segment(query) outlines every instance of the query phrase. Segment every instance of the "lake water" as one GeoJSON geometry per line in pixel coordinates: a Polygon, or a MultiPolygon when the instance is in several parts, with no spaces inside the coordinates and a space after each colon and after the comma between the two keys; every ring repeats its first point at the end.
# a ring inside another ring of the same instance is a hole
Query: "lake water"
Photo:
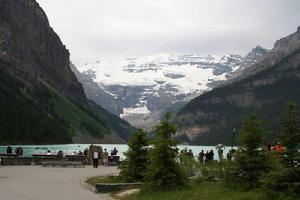
{"type": "MultiPolygon", "coordinates": [[[[49,149],[53,155],[58,153],[56,152],[63,151],[65,155],[66,154],[78,153],[80,151],[84,152],[83,151],[91,145],[89,144],[68,144],[64,145],[22,145],[12,146],[14,151],[16,147],[22,147],[24,151],[24,157],[31,157],[32,154],[46,154],[49,149]]],[[[195,157],[198,155],[201,150],[204,150],[204,152],[208,151],[213,150],[215,155],[213,159],[218,159],[218,155],[217,150],[215,146],[196,146],[184,145],[180,145],[178,146],[179,150],[186,149],[184,148],[191,149],[193,152],[195,157]]],[[[115,146],[119,152],[121,159],[125,158],[123,153],[127,151],[128,147],[127,145],[121,144],[95,144],[100,146],[104,149],[106,148],[109,153],[115,146]]],[[[7,146],[0,146],[0,153],[6,153],[6,150],[7,146]]],[[[223,155],[226,156],[226,155],[231,148],[232,147],[225,147],[225,149],[223,155]]]]}

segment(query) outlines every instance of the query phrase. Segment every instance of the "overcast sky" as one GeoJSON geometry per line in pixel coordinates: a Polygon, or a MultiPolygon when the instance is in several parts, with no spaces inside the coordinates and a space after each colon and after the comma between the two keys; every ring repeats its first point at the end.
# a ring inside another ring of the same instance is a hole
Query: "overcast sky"
{"type": "Polygon", "coordinates": [[[133,57],[149,55],[162,52],[174,54],[185,53],[197,53],[222,55],[228,53],[237,53],[243,55],[258,44],[267,48],[272,48],[275,41],[280,38],[295,32],[297,27],[300,23],[300,0],[37,0],[48,16],[51,25],[59,35],[70,51],[72,61],[79,65],[89,61],[113,59],[127,57],[133,57]]]}

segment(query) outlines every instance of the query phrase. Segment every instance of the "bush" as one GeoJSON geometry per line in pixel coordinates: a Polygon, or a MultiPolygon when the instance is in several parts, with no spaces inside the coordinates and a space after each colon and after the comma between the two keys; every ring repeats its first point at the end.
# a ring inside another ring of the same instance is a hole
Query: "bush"
{"type": "Polygon", "coordinates": [[[179,154],[179,157],[180,165],[185,174],[185,176],[191,176],[195,175],[197,168],[197,163],[193,156],[188,154],[187,150],[185,149],[184,151],[179,154]]]}

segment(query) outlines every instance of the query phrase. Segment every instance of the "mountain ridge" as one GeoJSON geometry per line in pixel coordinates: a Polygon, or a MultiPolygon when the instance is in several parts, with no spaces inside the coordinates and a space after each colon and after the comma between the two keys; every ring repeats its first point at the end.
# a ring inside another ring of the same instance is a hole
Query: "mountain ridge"
{"type": "MultiPolygon", "coordinates": [[[[86,63],[84,66],[79,66],[79,72],[86,74],[90,74],[90,78],[96,83],[105,91],[113,95],[120,105],[121,111],[120,116],[135,126],[149,130],[158,123],[165,112],[169,111],[174,113],[192,98],[221,84],[231,78],[238,69],[252,64],[267,51],[261,47],[253,48],[246,58],[236,54],[229,54],[219,57],[211,55],[184,54],[174,55],[162,53],[140,58],[128,58],[122,61],[114,62],[104,62],[99,61],[86,63]],[[252,57],[249,56],[252,51],[252,57]]],[[[104,105],[100,101],[98,105],[104,105]]]]}
{"type": "Polygon", "coordinates": [[[213,144],[220,143],[231,144],[233,140],[233,134],[232,132],[234,128],[239,128],[241,120],[252,112],[256,112],[265,122],[265,127],[272,132],[266,132],[265,135],[269,143],[276,136],[278,127],[278,119],[282,114],[288,101],[292,101],[300,105],[299,87],[300,81],[300,48],[295,47],[294,38],[300,39],[298,30],[296,33],[292,34],[284,38],[284,42],[292,38],[291,47],[287,46],[283,46],[284,49],[277,49],[276,47],[268,52],[259,62],[246,69],[243,76],[239,77],[224,85],[197,97],[190,102],[179,112],[174,120],[180,128],[179,135],[190,142],[200,144],[213,144]],[[285,52],[283,56],[282,52],[285,52]]]}
{"type": "Polygon", "coordinates": [[[125,121],[109,113],[86,98],[82,85],[77,79],[69,67],[70,59],[69,60],[70,53],[63,44],[59,37],[50,26],[46,14],[35,0],[0,0],[0,7],[0,93],[1,97],[0,104],[0,143],[7,144],[39,144],[81,142],[87,142],[91,143],[105,141],[109,143],[122,142],[127,139],[134,129],[125,121]]]}

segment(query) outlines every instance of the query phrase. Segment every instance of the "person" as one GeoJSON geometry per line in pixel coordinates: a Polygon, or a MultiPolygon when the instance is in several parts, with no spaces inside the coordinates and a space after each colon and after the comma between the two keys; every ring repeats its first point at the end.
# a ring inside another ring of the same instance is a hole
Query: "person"
{"type": "Polygon", "coordinates": [[[108,157],[109,155],[106,148],[104,149],[103,158],[103,163],[104,165],[108,165],[108,157]]]}
{"type": "Polygon", "coordinates": [[[93,153],[93,168],[98,168],[99,154],[99,153],[96,149],[93,153]]]}
{"type": "Polygon", "coordinates": [[[210,159],[210,155],[208,151],[206,151],[205,156],[205,163],[209,161],[210,159]]]}
{"type": "Polygon", "coordinates": [[[17,147],[15,151],[16,155],[20,156],[19,157],[23,155],[23,151],[22,147],[17,147]]]}
{"type": "Polygon", "coordinates": [[[277,146],[276,144],[272,149],[274,152],[275,150],[276,156],[275,154],[275,158],[280,158],[282,155],[282,153],[284,150],[283,146],[279,143],[281,142],[277,142],[277,146]]]}
{"type": "Polygon", "coordinates": [[[229,151],[226,156],[227,160],[230,161],[232,160],[232,150],[229,150],[229,151]]]}
{"type": "Polygon", "coordinates": [[[60,159],[64,158],[63,157],[63,151],[60,150],[57,154],[57,158],[60,159]]]}
{"type": "Polygon", "coordinates": [[[188,150],[187,155],[191,157],[192,159],[194,156],[192,150],[193,149],[189,149],[189,152],[188,150]]]}
{"type": "Polygon", "coordinates": [[[214,151],[212,149],[209,153],[209,159],[211,162],[214,158],[214,151]]]}
{"type": "Polygon", "coordinates": [[[232,149],[231,152],[231,160],[234,161],[236,157],[236,149],[232,149]]]}
{"type": "Polygon", "coordinates": [[[118,153],[118,151],[115,146],[114,148],[111,152],[111,156],[116,156],[118,153]]]}
{"type": "Polygon", "coordinates": [[[88,155],[88,151],[89,151],[87,147],[84,151],[84,155],[87,156],[88,155]]]}
{"type": "Polygon", "coordinates": [[[277,145],[276,145],[271,149],[277,151],[278,152],[282,152],[284,150],[280,143],[281,142],[277,142],[277,145]]]}
{"type": "Polygon", "coordinates": [[[50,148],[49,150],[48,148],[46,155],[52,155],[51,152],[50,148]]]}
{"type": "Polygon", "coordinates": [[[7,154],[12,154],[13,152],[12,148],[13,147],[9,146],[7,148],[7,154]]]}
{"type": "Polygon", "coordinates": [[[219,148],[221,149],[218,149],[219,162],[221,162],[223,158],[223,149],[219,148]]]}
{"type": "Polygon", "coordinates": [[[205,155],[203,150],[202,149],[198,156],[199,163],[202,164],[204,163],[204,155],[205,155]]]}

